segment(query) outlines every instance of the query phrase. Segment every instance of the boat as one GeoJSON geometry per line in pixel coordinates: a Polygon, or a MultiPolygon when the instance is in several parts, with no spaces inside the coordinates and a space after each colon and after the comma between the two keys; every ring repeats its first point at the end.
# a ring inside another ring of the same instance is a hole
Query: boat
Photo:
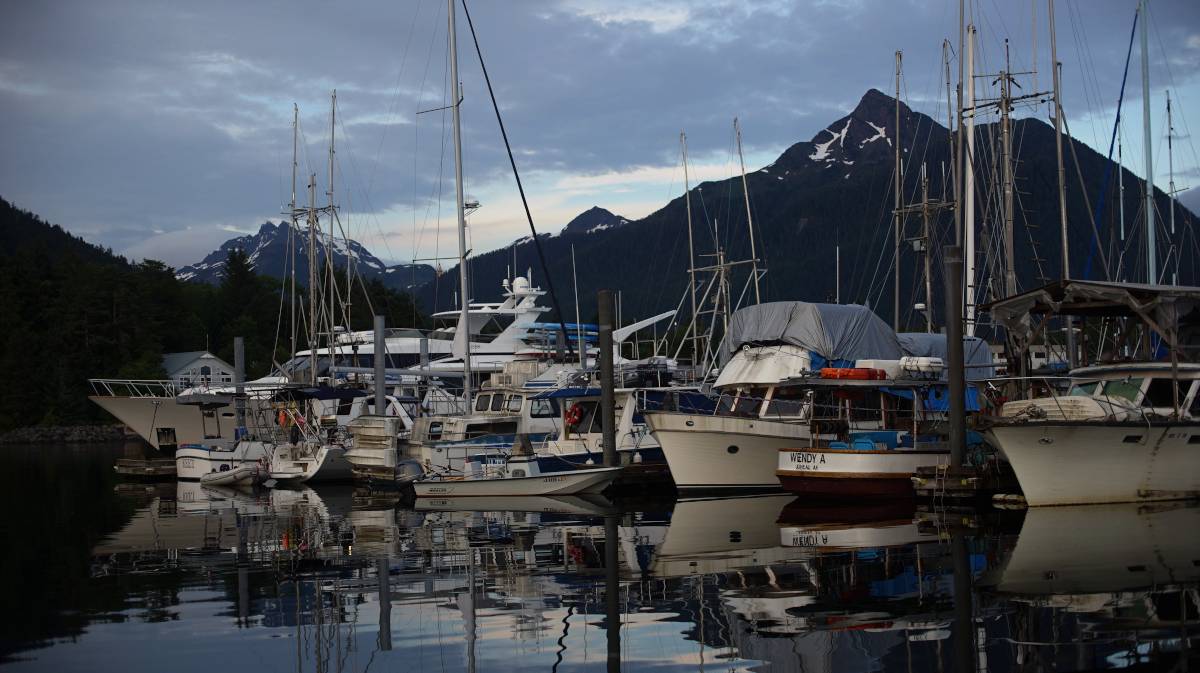
{"type": "Polygon", "coordinates": [[[249,465],[244,464],[236,468],[213,471],[201,476],[199,480],[202,485],[207,487],[211,486],[226,487],[250,485],[258,481],[260,474],[259,464],[249,465]]]}
{"type": "MultiPolygon", "coordinates": [[[[1053,315],[1102,316],[1109,319],[1108,340],[1121,341],[1143,338],[1143,352],[1124,361],[1087,363],[1068,372],[1068,390],[1062,395],[1043,378],[1018,378],[1008,382],[1009,387],[1039,392],[1037,397],[1004,401],[998,417],[990,419],[990,435],[1011,464],[1029,506],[1159,501],[1200,497],[1200,364],[1195,362],[1195,352],[1180,336],[1194,332],[1200,303],[1200,288],[1067,280],[994,302],[987,308],[1024,344],[1030,342],[1035,317],[1042,323],[1053,315]],[[1148,357],[1154,347],[1160,358],[1148,357]]],[[[1124,345],[1100,343],[1101,349],[1120,357],[1124,345]]]]}
{"type": "Polygon", "coordinates": [[[346,449],[339,444],[302,441],[296,444],[288,443],[275,446],[269,458],[269,479],[278,482],[292,482],[299,483],[333,481],[344,481],[352,478],[352,466],[346,458],[346,449]]]}
{"type": "Polygon", "coordinates": [[[211,472],[234,470],[244,467],[256,467],[267,458],[272,445],[265,441],[247,440],[186,444],[180,446],[175,453],[176,473],[178,480],[197,481],[211,472]]]}
{"type": "Polygon", "coordinates": [[[501,467],[474,460],[468,461],[464,476],[448,476],[441,474],[430,474],[413,482],[416,498],[443,498],[501,496],[563,496],[600,493],[608,487],[621,471],[622,467],[605,467],[561,470],[553,472],[544,472],[540,469],[538,457],[519,443],[501,467]]]}

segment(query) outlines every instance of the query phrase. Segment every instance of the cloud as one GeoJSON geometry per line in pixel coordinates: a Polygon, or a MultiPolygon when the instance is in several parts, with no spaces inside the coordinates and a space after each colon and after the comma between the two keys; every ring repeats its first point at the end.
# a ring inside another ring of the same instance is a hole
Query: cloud
{"type": "MultiPolygon", "coordinates": [[[[12,3],[0,25],[0,128],[5,129],[5,152],[0,155],[0,194],[99,243],[181,260],[168,246],[197,247],[218,222],[246,230],[280,214],[291,197],[292,103],[301,106],[297,199],[305,203],[308,177],[315,174],[315,200],[325,202],[330,90],[338,89],[335,200],[400,257],[413,254],[412,240],[430,241],[439,209],[446,223],[454,205],[448,112],[440,109],[448,102],[445,3],[439,0],[400,3],[370,0],[333,10],[313,0],[214,1],[198,5],[135,0],[12,3]]],[[[936,113],[943,98],[941,39],[958,34],[952,5],[916,2],[681,0],[558,0],[549,4],[469,2],[480,42],[530,198],[541,205],[537,220],[554,229],[591,204],[635,218],[678,194],[678,131],[687,130],[696,181],[726,177],[734,115],[743,120],[747,154],[762,163],[847,112],[869,86],[891,90],[893,51],[905,50],[904,96],[924,112],[936,113]]],[[[1073,131],[1104,151],[1123,62],[1123,50],[1095,48],[1127,39],[1131,12],[1120,0],[1104,0],[1081,8],[1060,4],[1059,58],[1065,63],[1065,104],[1073,131]]],[[[472,226],[477,248],[523,234],[524,218],[465,20],[460,20],[463,138],[467,188],[485,203],[472,226]]],[[[1194,1],[1160,0],[1152,5],[1158,48],[1151,79],[1177,91],[1180,130],[1200,126],[1200,70],[1172,65],[1163,54],[1194,61],[1200,20],[1194,1]]],[[[978,7],[981,71],[996,71],[1008,37],[1016,69],[1028,69],[1034,58],[1027,4],[978,7]]],[[[1038,35],[1038,62],[1045,73],[1048,40],[1038,35]]],[[[1138,134],[1128,133],[1126,155],[1139,156],[1138,134]]]]}

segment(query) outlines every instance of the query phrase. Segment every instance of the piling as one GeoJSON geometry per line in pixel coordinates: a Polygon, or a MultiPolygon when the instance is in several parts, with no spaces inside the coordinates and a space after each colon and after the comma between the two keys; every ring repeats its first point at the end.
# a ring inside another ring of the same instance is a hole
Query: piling
{"type": "Polygon", "coordinates": [[[619,466],[616,450],[615,431],[614,360],[613,337],[614,312],[613,295],[611,290],[599,290],[598,295],[599,329],[598,346],[600,353],[601,400],[602,422],[602,445],[605,465],[609,467],[619,466]]]}
{"type": "Polygon", "coordinates": [[[957,246],[945,246],[943,250],[945,287],[945,317],[947,348],[947,372],[950,400],[950,423],[951,469],[962,468],[966,441],[965,378],[962,315],[962,277],[963,261],[961,248],[957,246]]]}
{"type": "Polygon", "coordinates": [[[381,315],[374,315],[374,353],[373,357],[374,371],[374,390],[375,396],[374,411],[376,415],[386,415],[386,390],[385,367],[387,356],[385,333],[385,317],[381,315]]]}
{"type": "Polygon", "coordinates": [[[234,337],[234,349],[235,369],[234,373],[235,389],[235,408],[237,428],[235,435],[243,432],[246,425],[245,368],[244,337],[234,337]]]}

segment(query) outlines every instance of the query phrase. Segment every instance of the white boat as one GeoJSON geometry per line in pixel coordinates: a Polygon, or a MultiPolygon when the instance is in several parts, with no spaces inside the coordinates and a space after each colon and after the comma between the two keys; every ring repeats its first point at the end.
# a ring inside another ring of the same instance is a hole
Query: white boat
{"type": "MultiPolygon", "coordinates": [[[[1096,330],[1103,340],[1087,345],[1109,357],[1134,350],[1133,337],[1143,337],[1142,360],[1080,367],[1070,372],[1068,393],[1057,394],[1040,379],[1020,380],[1045,396],[1006,402],[989,430],[996,443],[1010,462],[1029,506],[1159,501],[1200,498],[1200,364],[1186,361],[1196,355],[1189,341],[1200,300],[1200,288],[1068,280],[994,302],[988,309],[1021,342],[1035,339],[1031,324],[1057,316],[1109,317],[1104,330],[1096,330]],[[1161,361],[1146,361],[1151,348],[1164,353],[1161,361]]],[[[1088,357],[1086,349],[1076,359],[1088,357]]]]}
{"type": "Polygon", "coordinates": [[[618,476],[622,468],[618,467],[593,468],[544,473],[539,469],[537,457],[532,455],[514,455],[507,460],[503,466],[493,470],[484,470],[482,464],[471,462],[466,475],[460,478],[431,475],[413,482],[414,491],[418,498],[480,497],[485,496],[546,496],[600,493],[618,476]],[[470,465],[480,468],[472,470],[470,465]]]}
{"type": "Polygon", "coordinates": [[[597,517],[614,512],[613,504],[602,496],[591,494],[586,495],[556,496],[525,496],[433,497],[421,498],[413,505],[416,511],[506,512],[523,512],[549,514],[564,514],[588,517],[597,517]]]}
{"type": "Polygon", "coordinates": [[[233,470],[246,466],[255,467],[267,458],[272,445],[266,442],[251,440],[243,440],[235,442],[216,442],[205,444],[186,444],[179,447],[175,454],[177,478],[181,480],[198,480],[205,475],[214,471],[233,470]]]}
{"type": "Polygon", "coordinates": [[[245,465],[235,468],[210,472],[201,476],[199,482],[205,486],[222,486],[226,487],[251,485],[259,479],[260,473],[260,465],[256,463],[252,465],[245,465]]]}
{"type": "Polygon", "coordinates": [[[1200,420],[1190,410],[1197,409],[1200,364],[1180,364],[1174,374],[1169,363],[1138,363],[1081,368],[1071,372],[1072,387],[1067,395],[1007,402],[990,431],[1011,464],[1030,506],[1131,502],[1200,498],[1200,420]],[[1174,386],[1178,391],[1182,415],[1174,420],[1174,386]]]}
{"type": "Polygon", "coordinates": [[[269,458],[269,479],[279,482],[290,482],[299,483],[348,480],[352,478],[352,466],[346,458],[346,450],[343,446],[336,444],[302,441],[296,444],[287,443],[278,445],[272,451],[269,458]]]}

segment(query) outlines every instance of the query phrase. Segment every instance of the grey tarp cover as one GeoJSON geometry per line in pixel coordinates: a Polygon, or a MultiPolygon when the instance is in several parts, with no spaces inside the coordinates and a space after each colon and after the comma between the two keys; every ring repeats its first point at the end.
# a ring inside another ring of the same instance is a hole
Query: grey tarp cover
{"type": "MultiPolygon", "coordinates": [[[[988,379],[995,375],[989,346],[985,341],[977,337],[963,336],[964,362],[966,366],[966,379],[970,381],[988,379]]],[[[945,334],[931,333],[899,333],[897,338],[905,355],[920,357],[937,357],[947,362],[947,339],[945,334]]],[[[943,371],[942,379],[946,379],[946,372],[943,371]]]]}
{"type": "Polygon", "coordinates": [[[812,351],[828,360],[897,359],[904,355],[894,332],[868,308],[860,305],[845,305],[799,302],[792,301],[760,304],[738,310],[731,316],[729,329],[721,354],[722,366],[736,350],[747,344],[790,344],[812,351]]]}

